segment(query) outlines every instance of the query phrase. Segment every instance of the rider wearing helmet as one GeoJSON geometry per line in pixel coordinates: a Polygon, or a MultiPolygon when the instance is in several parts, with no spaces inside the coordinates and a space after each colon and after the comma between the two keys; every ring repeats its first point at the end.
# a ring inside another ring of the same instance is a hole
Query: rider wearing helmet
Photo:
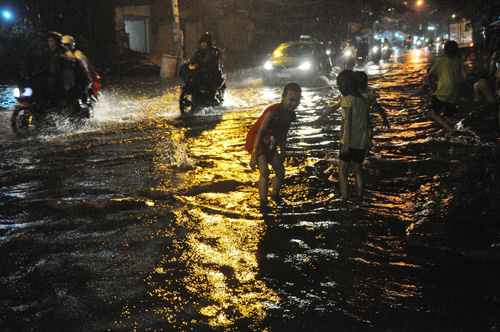
{"type": "Polygon", "coordinates": [[[66,35],[62,37],[62,46],[65,48],[67,56],[75,58],[81,61],[82,64],[87,72],[89,71],[88,60],[86,56],[81,51],[76,49],[75,47],[76,45],[75,41],[73,37],[68,35],[66,35]]]}
{"type": "Polygon", "coordinates": [[[77,59],[81,64],[85,70],[89,79],[92,83],[89,89],[89,95],[96,97],[97,93],[100,88],[100,78],[99,76],[93,67],[89,59],[85,55],[85,54],[76,48],[76,44],[74,38],[71,36],[67,35],[62,37],[62,44],[66,51],[66,56],[77,59]]]}
{"type": "Polygon", "coordinates": [[[209,81],[213,91],[217,90],[223,83],[221,67],[221,58],[219,49],[213,45],[211,33],[207,32],[201,36],[199,40],[199,48],[198,50],[191,59],[191,63],[195,65],[200,79],[209,81]]]}

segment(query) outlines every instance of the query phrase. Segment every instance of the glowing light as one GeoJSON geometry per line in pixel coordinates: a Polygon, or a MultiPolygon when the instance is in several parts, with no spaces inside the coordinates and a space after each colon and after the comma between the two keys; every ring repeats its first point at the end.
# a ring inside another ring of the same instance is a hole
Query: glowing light
{"type": "Polygon", "coordinates": [[[3,10],[5,11],[2,11],[2,16],[7,20],[9,20],[13,18],[13,17],[12,13],[7,10],[3,10]]]}
{"type": "Polygon", "coordinates": [[[309,70],[311,67],[311,63],[307,61],[308,62],[305,62],[298,67],[298,69],[303,70],[309,70]]]}

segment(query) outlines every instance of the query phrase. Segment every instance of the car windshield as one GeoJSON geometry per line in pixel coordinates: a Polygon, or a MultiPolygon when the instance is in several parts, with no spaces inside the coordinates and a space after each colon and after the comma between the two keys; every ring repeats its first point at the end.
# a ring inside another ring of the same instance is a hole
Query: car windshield
{"type": "Polygon", "coordinates": [[[289,57],[300,57],[311,56],[313,52],[313,48],[312,45],[302,44],[295,44],[291,45],[283,46],[280,51],[284,56],[289,57]]]}

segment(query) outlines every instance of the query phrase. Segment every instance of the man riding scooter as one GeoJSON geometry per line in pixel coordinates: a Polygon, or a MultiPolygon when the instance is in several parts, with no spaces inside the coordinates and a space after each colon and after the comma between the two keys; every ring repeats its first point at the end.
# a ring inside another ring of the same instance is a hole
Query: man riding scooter
{"type": "Polygon", "coordinates": [[[217,47],[213,46],[211,34],[207,32],[201,36],[199,43],[200,45],[198,50],[191,59],[190,64],[193,65],[196,71],[197,79],[201,82],[207,82],[211,93],[214,95],[224,82],[222,71],[222,63],[219,49],[217,47]]]}

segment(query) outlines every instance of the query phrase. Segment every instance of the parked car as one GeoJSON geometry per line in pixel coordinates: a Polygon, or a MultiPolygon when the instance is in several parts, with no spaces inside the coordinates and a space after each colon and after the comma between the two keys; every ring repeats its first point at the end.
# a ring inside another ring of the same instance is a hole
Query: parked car
{"type": "Polygon", "coordinates": [[[264,65],[263,76],[263,83],[267,85],[296,81],[301,84],[310,85],[315,83],[322,76],[331,77],[332,73],[332,66],[331,59],[327,54],[325,47],[322,42],[306,37],[301,37],[300,41],[292,41],[280,44],[269,57],[264,65]]]}

